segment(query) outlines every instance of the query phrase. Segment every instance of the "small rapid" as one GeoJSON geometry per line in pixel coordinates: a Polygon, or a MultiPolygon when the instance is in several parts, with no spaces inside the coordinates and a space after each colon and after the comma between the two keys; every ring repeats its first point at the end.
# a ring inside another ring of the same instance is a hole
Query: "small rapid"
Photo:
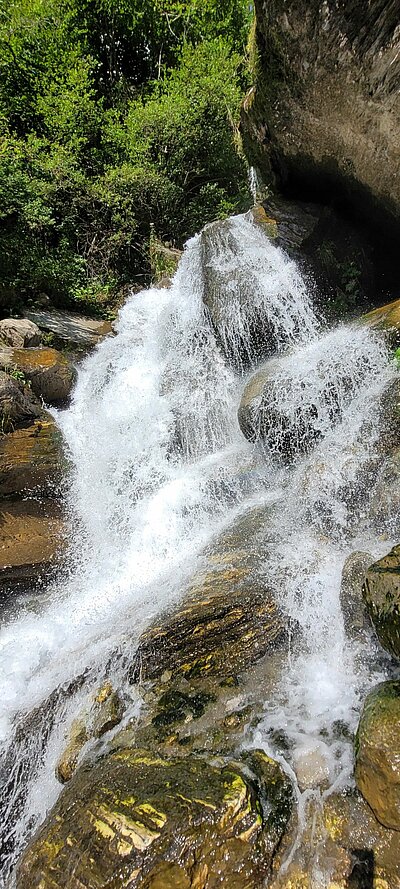
{"type": "Polygon", "coordinates": [[[70,467],[66,503],[72,533],[66,568],[38,601],[9,614],[0,631],[0,737],[3,753],[2,827],[4,887],[10,887],[18,855],[61,791],[53,770],[65,743],[65,733],[82,703],[107,674],[124,690],[130,713],[141,707],[137,691],[128,683],[127,672],[142,632],[156,616],[182,598],[205,546],[254,504],[272,503],[266,538],[260,549],[258,570],[296,630],[296,637],[277,685],[265,695],[265,707],[252,742],[277,754],[274,736],[283,729],[290,745],[282,754],[291,774],[299,756],[319,748],[331,787],[344,786],[352,779],[351,745],[340,735],[338,726],[354,731],[363,693],[379,676],[362,642],[347,639],[339,599],[341,572],[346,555],[359,548],[378,556],[389,544],[376,541],[368,518],[368,494],[373,488],[373,463],[380,435],[379,401],[393,374],[382,338],[356,323],[327,330],[313,307],[312,291],[294,262],[246,216],[231,218],[227,227],[209,226],[204,233],[189,241],[170,289],[151,289],[131,296],[119,314],[115,336],[108,337],[81,365],[70,409],[54,413],[64,438],[70,467]],[[276,399],[293,415],[312,403],[315,445],[288,467],[279,458],[279,428],[276,432],[276,448],[249,444],[240,431],[236,413],[246,377],[257,361],[251,338],[255,320],[270,331],[269,342],[277,367],[276,399]],[[205,270],[221,295],[218,318],[212,318],[205,300],[205,270]]]}

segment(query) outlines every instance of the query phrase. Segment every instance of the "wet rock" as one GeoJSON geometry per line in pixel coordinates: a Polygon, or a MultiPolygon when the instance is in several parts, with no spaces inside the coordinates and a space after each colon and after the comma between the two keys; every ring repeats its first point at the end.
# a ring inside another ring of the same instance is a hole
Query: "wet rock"
{"type": "Polygon", "coordinates": [[[7,318],[0,321],[0,340],[7,345],[17,349],[28,347],[35,347],[40,345],[42,340],[40,329],[32,320],[26,319],[19,319],[7,318]]]}
{"type": "Polygon", "coordinates": [[[378,533],[387,532],[395,534],[400,525],[400,448],[396,448],[385,460],[378,472],[378,477],[374,487],[369,509],[369,512],[374,524],[375,528],[378,533]]]}
{"type": "Polygon", "coordinates": [[[267,236],[272,239],[277,238],[279,234],[277,222],[272,216],[268,215],[263,205],[257,205],[250,210],[249,214],[254,222],[261,227],[267,236]]]}
{"type": "Polygon", "coordinates": [[[372,885],[378,889],[395,889],[400,883],[400,832],[391,830],[381,825],[364,799],[356,790],[347,790],[341,793],[337,792],[328,796],[324,803],[323,816],[323,824],[331,840],[351,854],[351,873],[345,889],[361,889],[372,885]],[[356,881],[357,874],[365,879],[356,881]]]}
{"type": "Polygon", "coordinates": [[[238,265],[237,258],[242,252],[240,236],[231,219],[210,223],[201,232],[201,253],[203,280],[203,299],[222,351],[229,362],[240,368],[271,353],[275,347],[275,340],[271,326],[267,324],[263,312],[254,306],[250,317],[246,309],[251,291],[258,293],[259,283],[255,274],[251,267],[246,268],[244,264],[238,265]],[[224,263],[220,262],[224,255],[224,263]]]}
{"type": "Polygon", "coordinates": [[[8,590],[14,592],[19,589],[32,588],[48,576],[50,571],[59,563],[65,542],[65,527],[59,508],[51,501],[25,500],[21,502],[0,501],[0,592],[4,595],[8,590]]]}
{"type": "Polygon", "coordinates": [[[373,310],[362,317],[361,321],[374,329],[386,331],[388,335],[390,343],[395,347],[400,346],[400,299],[399,299],[373,310]]]}
{"type": "Polygon", "coordinates": [[[299,786],[301,791],[308,789],[317,787],[328,783],[331,775],[331,771],[329,757],[329,752],[323,743],[318,743],[297,751],[294,757],[294,768],[299,786]]]}
{"type": "Polygon", "coordinates": [[[56,776],[61,783],[65,784],[71,779],[76,769],[80,755],[85,745],[89,740],[101,737],[120,723],[124,713],[125,708],[119,693],[113,689],[111,683],[106,682],[96,694],[91,707],[84,710],[72,724],[69,734],[67,745],[56,766],[56,776]]]}
{"type": "Polygon", "coordinates": [[[73,346],[85,349],[93,347],[105,336],[113,331],[110,322],[86,317],[78,314],[62,311],[56,311],[34,310],[26,314],[41,329],[53,335],[56,343],[65,346],[73,346]]]}
{"type": "Polygon", "coordinates": [[[68,783],[76,770],[80,754],[84,746],[89,739],[87,728],[84,719],[77,719],[72,723],[67,746],[63,752],[56,766],[56,778],[63,784],[68,783]]]}
{"type": "Polygon", "coordinates": [[[368,569],[363,589],[363,597],[381,645],[389,652],[399,658],[400,654],[400,545],[397,545],[385,556],[376,562],[368,569]]]}
{"type": "Polygon", "coordinates": [[[15,367],[30,383],[33,393],[47,403],[52,404],[63,403],[70,395],[75,378],[75,372],[67,357],[56,350],[51,348],[39,348],[33,349],[13,350],[1,358],[4,367],[15,367]]]}
{"type": "Polygon", "coordinates": [[[354,552],[349,555],[345,561],[342,573],[340,596],[340,600],[344,621],[346,631],[348,635],[352,636],[356,635],[358,631],[369,625],[369,621],[368,616],[363,598],[362,591],[368,569],[372,564],[374,560],[370,554],[362,552],[354,552]]]}
{"type": "Polygon", "coordinates": [[[27,492],[32,492],[50,495],[57,492],[64,467],[61,436],[53,419],[45,413],[42,418],[36,421],[28,428],[18,429],[0,438],[0,499],[6,497],[27,492]]]}
{"type": "Polygon", "coordinates": [[[124,713],[125,708],[119,693],[113,689],[111,683],[105,683],[96,695],[90,716],[90,733],[92,737],[99,738],[101,737],[120,723],[124,713]]]}
{"type": "Polygon", "coordinates": [[[277,793],[277,784],[287,787],[287,780],[278,766],[260,752],[255,755],[251,774],[240,762],[224,763],[202,757],[168,758],[146,750],[120,749],[104,757],[93,766],[79,769],[62,794],[52,812],[24,855],[17,876],[17,889],[47,889],[100,888],[110,886],[118,873],[118,885],[166,889],[189,887],[216,889],[222,882],[232,889],[259,889],[268,873],[274,851],[282,835],[290,809],[289,796],[277,793]]]}
{"type": "Polygon", "coordinates": [[[22,382],[7,373],[0,371],[0,435],[12,431],[19,426],[29,426],[33,421],[39,417],[42,411],[41,405],[36,397],[27,386],[24,386],[22,382]]]}
{"type": "Polygon", "coordinates": [[[355,743],[356,762],[355,775],[357,786],[380,822],[388,828],[400,831],[400,762],[399,758],[400,742],[400,681],[388,681],[380,684],[367,696],[360,720],[355,743]]]}
{"type": "Polygon", "coordinates": [[[238,411],[238,420],[242,433],[251,442],[263,441],[273,454],[290,462],[297,454],[308,452],[320,434],[318,426],[318,410],[324,409],[332,421],[339,412],[338,395],[327,382],[320,384],[326,388],[319,392],[313,388],[308,397],[306,385],[300,380],[286,372],[284,360],[274,359],[263,364],[249,380],[243,392],[238,411]],[[297,399],[297,407],[295,396],[299,386],[303,386],[303,400],[297,399]]]}
{"type": "Polygon", "coordinates": [[[133,673],[141,676],[143,680],[155,678],[167,670],[187,678],[206,676],[218,676],[221,681],[226,677],[239,674],[286,638],[286,624],[269,590],[258,576],[259,550],[259,538],[268,519],[268,511],[255,509],[243,516],[205,552],[204,568],[195,576],[181,605],[143,634],[133,673]]]}

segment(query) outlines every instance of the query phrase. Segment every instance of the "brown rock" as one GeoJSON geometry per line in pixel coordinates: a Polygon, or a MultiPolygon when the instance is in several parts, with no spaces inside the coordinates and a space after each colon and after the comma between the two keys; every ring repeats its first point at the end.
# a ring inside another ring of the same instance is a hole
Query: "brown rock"
{"type": "Polygon", "coordinates": [[[60,481],[63,467],[62,446],[61,437],[56,425],[51,417],[45,413],[42,419],[35,421],[29,428],[16,430],[0,438],[0,498],[31,491],[50,494],[55,492],[60,481]]]}
{"type": "Polygon", "coordinates": [[[64,402],[69,396],[75,379],[75,372],[67,357],[51,347],[34,349],[13,350],[3,357],[3,366],[17,368],[30,383],[33,393],[47,403],[55,404],[64,402]]]}
{"type": "Polygon", "coordinates": [[[58,507],[51,501],[39,502],[32,499],[20,502],[0,502],[0,590],[12,588],[32,586],[45,577],[61,556],[64,544],[64,524],[58,507]]]}
{"type": "Polygon", "coordinates": [[[147,750],[120,749],[104,757],[92,767],[79,769],[62,794],[52,812],[24,856],[17,876],[16,889],[106,889],[114,884],[132,889],[184,889],[217,889],[222,885],[235,889],[259,889],[269,872],[274,851],[282,835],[291,807],[291,788],[280,767],[261,752],[254,752],[250,762],[224,762],[196,756],[168,758],[147,750]]]}
{"type": "Polygon", "coordinates": [[[397,300],[373,310],[362,317],[362,322],[376,329],[389,332],[391,342],[395,346],[400,344],[400,299],[397,300]]]}
{"type": "Polygon", "coordinates": [[[367,572],[363,589],[363,596],[368,612],[373,623],[379,640],[382,646],[393,655],[400,659],[400,545],[397,545],[386,555],[370,566],[367,572]]]}

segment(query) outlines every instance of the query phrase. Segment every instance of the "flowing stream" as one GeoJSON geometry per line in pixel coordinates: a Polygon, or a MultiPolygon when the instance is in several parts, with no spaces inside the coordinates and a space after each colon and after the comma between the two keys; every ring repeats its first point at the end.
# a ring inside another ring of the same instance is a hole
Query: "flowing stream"
{"type": "Polygon", "coordinates": [[[153,289],[132,295],[120,313],[116,336],[107,338],[82,364],[70,409],[56,414],[70,458],[70,482],[66,493],[72,537],[68,568],[40,598],[19,602],[18,613],[9,612],[0,630],[0,738],[4,756],[0,827],[3,846],[3,886],[11,886],[15,861],[61,790],[53,771],[65,743],[65,733],[85,696],[109,673],[130,698],[130,713],[141,707],[137,693],[125,680],[141,631],[164,609],[180,599],[205,545],[253,504],[273,503],[266,544],[260,549],[259,568],[286,613],[298,627],[298,639],[273,690],[265,691],[265,707],[253,742],[273,751],[274,733],[284,730],[291,747],[284,764],[293,776],[299,756],[317,751],[331,789],[351,781],[351,745],[336,734],[339,723],[354,731],[363,694],[380,675],[364,642],[347,640],[339,600],[340,579],[344,558],[354,550],[366,550],[377,556],[389,548],[388,541],[377,541],[368,518],[371,471],[379,436],[379,400],[393,373],[382,338],[356,324],[328,330],[313,308],[312,291],[295,264],[246,217],[234,217],[229,224],[232,237],[227,239],[216,226],[207,258],[208,269],[217,273],[225,294],[216,331],[203,304],[204,262],[201,234],[189,241],[171,289],[153,289]],[[245,342],[248,373],[252,363],[251,323],[254,317],[272,330],[278,360],[275,396],[293,417],[312,404],[317,442],[308,454],[296,458],[290,468],[279,459],[279,428],[274,443],[261,447],[247,443],[238,426],[237,411],[244,382],[239,360],[245,342]],[[237,351],[237,363],[224,361],[221,343],[237,351]],[[250,462],[257,467],[243,479],[242,467],[250,462]]]}

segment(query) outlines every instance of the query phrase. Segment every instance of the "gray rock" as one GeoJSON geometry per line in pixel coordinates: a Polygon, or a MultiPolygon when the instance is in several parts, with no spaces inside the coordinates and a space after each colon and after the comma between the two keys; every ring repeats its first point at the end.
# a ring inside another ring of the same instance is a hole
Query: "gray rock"
{"type": "Polygon", "coordinates": [[[381,533],[385,531],[391,533],[396,533],[400,526],[400,448],[397,448],[394,452],[387,457],[380,469],[376,483],[374,487],[370,505],[370,515],[377,531],[381,533]]]}
{"type": "Polygon", "coordinates": [[[40,346],[42,337],[39,328],[32,320],[26,319],[21,319],[7,318],[0,321],[0,340],[10,346],[18,349],[22,348],[40,346]]]}
{"type": "Polygon", "coordinates": [[[86,348],[96,345],[102,337],[111,332],[111,325],[108,321],[94,319],[68,312],[38,310],[27,312],[28,317],[34,322],[43,330],[53,334],[60,342],[86,348]]]}
{"type": "Polygon", "coordinates": [[[400,545],[397,545],[385,556],[370,566],[368,570],[363,588],[363,596],[370,616],[373,623],[379,640],[383,648],[396,657],[400,659],[400,545]]]}
{"type": "Polygon", "coordinates": [[[359,630],[370,624],[362,593],[363,584],[364,584],[367,572],[374,560],[370,554],[363,552],[354,552],[349,555],[346,560],[343,568],[340,595],[340,599],[345,626],[348,635],[355,636],[359,630]]]}
{"type": "Polygon", "coordinates": [[[398,0],[378,0],[372,3],[333,3],[328,0],[256,0],[256,46],[259,56],[255,85],[244,101],[242,116],[242,132],[246,150],[251,162],[260,168],[266,179],[306,186],[309,193],[329,194],[352,202],[356,199],[363,208],[366,225],[370,220],[375,230],[379,223],[377,214],[368,210],[379,208],[388,225],[388,233],[394,235],[393,226],[399,227],[400,206],[399,147],[400,106],[396,100],[400,73],[398,0]]]}

